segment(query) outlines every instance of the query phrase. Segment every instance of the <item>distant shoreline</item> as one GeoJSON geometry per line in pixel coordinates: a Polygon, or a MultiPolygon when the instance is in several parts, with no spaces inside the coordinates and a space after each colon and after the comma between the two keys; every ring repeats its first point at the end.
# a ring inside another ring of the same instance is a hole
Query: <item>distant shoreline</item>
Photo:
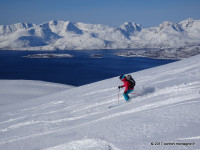
{"type": "MultiPolygon", "coordinates": [[[[4,50],[6,49],[0,49],[2,51],[21,51],[40,52],[55,52],[74,51],[78,52],[89,51],[110,51],[110,50],[114,51],[116,50],[116,53],[114,52],[116,56],[123,57],[143,57],[153,59],[158,59],[175,60],[179,60],[190,57],[200,54],[200,45],[196,45],[198,46],[193,46],[181,48],[167,48],[163,49],[155,48],[144,48],[133,49],[77,49],[69,49],[63,50],[59,49],[51,50],[46,50],[36,49],[38,50],[26,49],[26,50],[22,48],[23,49],[10,49],[4,50]]],[[[73,56],[69,54],[69,55],[54,54],[56,55],[49,54],[38,54],[34,56],[25,56],[23,57],[34,58],[61,58],[68,57],[72,58],[73,56]]],[[[96,54],[92,54],[91,57],[94,55],[96,55],[96,54]]],[[[94,58],[98,58],[96,57],[94,57],[94,58]]]]}

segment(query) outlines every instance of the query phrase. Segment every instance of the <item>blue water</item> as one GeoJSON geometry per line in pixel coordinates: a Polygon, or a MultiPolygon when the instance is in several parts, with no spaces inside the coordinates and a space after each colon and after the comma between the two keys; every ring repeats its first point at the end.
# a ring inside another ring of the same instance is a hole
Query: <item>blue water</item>
{"type": "Polygon", "coordinates": [[[113,77],[118,76],[123,73],[126,74],[157,66],[162,65],[169,63],[174,62],[174,60],[164,60],[144,58],[132,57],[120,57],[113,54],[121,50],[109,50],[87,51],[56,51],[52,52],[30,51],[8,51],[0,50],[0,79],[16,79],[35,80],[39,80],[58,83],[66,84],[76,86],[87,84],[98,81],[113,77]],[[28,58],[22,57],[32,54],[40,54],[44,53],[71,54],[75,56],[72,58],[28,58]],[[101,58],[92,58],[90,55],[92,54],[101,54],[104,56],[101,58]]]}

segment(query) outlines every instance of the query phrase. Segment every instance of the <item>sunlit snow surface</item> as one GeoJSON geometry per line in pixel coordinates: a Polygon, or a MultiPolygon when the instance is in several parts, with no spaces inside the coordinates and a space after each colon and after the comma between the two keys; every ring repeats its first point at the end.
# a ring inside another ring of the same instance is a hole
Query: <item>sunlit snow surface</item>
{"type": "MultiPolygon", "coordinates": [[[[19,149],[21,150],[34,149],[61,150],[65,149],[70,150],[186,150],[200,150],[200,68],[200,55],[183,60],[158,67],[137,72],[131,74],[137,82],[134,92],[143,95],[130,94],[131,100],[125,104],[122,94],[123,90],[120,91],[119,103],[118,100],[118,86],[122,84],[118,77],[82,86],[69,89],[26,101],[23,100],[16,103],[14,97],[12,97],[13,102],[8,105],[0,105],[0,149],[7,150],[19,149]],[[108,106],[116,106],[111,108],[108,106]]],[[[17,90],[10,87],[7,89],[12,93],[17,90]]],[[[23,91],[26,92],[26,84],[23,91]]]]}

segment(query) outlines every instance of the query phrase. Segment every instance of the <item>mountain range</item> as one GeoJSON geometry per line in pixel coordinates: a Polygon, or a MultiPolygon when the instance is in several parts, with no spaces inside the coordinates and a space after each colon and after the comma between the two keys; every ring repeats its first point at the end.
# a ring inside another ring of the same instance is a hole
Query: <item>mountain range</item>
{"type": "Polygon", "coordinates": [[[30,23],[20,23],[9,25],[0,25],[0,49],[9,50],[81,50],[88,49],[86,50],[101,49],[145,49],[143,48],[152,49],[175,49],[187,47],[198,46],[199,48],[200,42],[200,20],[195,20],[189,17],[189,19],[176,23],[166,21],[161,24],[157,27],[144,28],[142,25],[131,22],[127,22],[118,27],[112,27],[107,25],[95,24],[89,24],[78,22],[79,23],[68,21],[61,21],[55,20],[44,23],[38,25],[30,23]]]}

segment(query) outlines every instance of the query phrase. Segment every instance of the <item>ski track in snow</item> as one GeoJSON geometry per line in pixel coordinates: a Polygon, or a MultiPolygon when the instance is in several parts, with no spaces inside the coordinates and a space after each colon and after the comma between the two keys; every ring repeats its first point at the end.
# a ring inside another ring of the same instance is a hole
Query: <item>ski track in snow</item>
{"type": "MultiPolygon", "coordinates": [[[[119,107],[128,107],[128,110],[113,113],[113,109],[114,110],[118,108],[107,109],[106,105],[107,106],[117,101],[117,99],[114,99],[100,103],[96,103],[92,105],[87,105],[84,107],[71,112],[71,113],[75,115],[76,113],[81,111],[80,115],[76,117],[65,118],[61,119],[47,121],[37,120],[29,120],[25,122],[15,123],[7,128],[1,129],[0,128],[0,132],[5,132],[15,130],[23,127],[32,125],[33,126],[39,124],[39,125],[52,124],[52,125],[57,124],[65,123],[70,121],[79,120],[90,117],[90,121],[86,123],[84,122],[79,124],[79,125],[74,126],[69,126],[66,128],[59,129],[57,128],[52,128],[50,127],[48,132],[41,132],[23,136],[16,138],[17,137],[12,138],[12,137],[6,140],[1,140],[0,144],[4,144],[10,142],[14,142],[20,140],[24,140],[29,138],[33,138],[39,136],[50,134],[57,132],[61,132],[82,126],[83,126],[94,123],[117,117],[121,117],[124,115],[126,115],[143,111],[158,109],[162,107],[172,107],[176,105],[190,103],[186,101],[188,101],[191,99],[196,99],[200,98],[198,93],[190,92],[190,95],[188,89],[193,88],[200,88],[200,82],[195,82],[184,85],[185,84],[164,89],[160,90],[158,90],[154,93],[148,94],[143,96],[139,96],[129,102],[129,106],[125,104],[119,107]],[[178,89],[178,91],[180,91],[184,92],[188,91],[187,95],[181,95],[177,98],[171,98],[148,104],[138,107],[132,109],[132,105],[134,105],[136,101],[137,102],[142,100],[146,100],[147,101],[153,97],[159,96],[161,95],[176,94],[178,89]]],[[[60,102],[51,102],[47,104],[45,104],[40,107],[34,107],[29,109],[25,109],[20,112],[35,110],[33,111],[39,110],[43,110],[42,112],[47,109],[48,109],[54,105],[65,103],[62,101],[58,101],[60,102]]],[[[16,119],[10,119],[10,121],[15,121],[20,120],[20,121],[25,118],[31,118],[31,116],[23,116],[23,117],[16,119]]],[[[43,115],[48,115],[50,113],[42,113],[41,114],[37,114],[38,115],[45,116],[43,115]]],[[[0,123],[1,124],[9,122],[9,120],[0,123]]],[[[61,111],[58,111],[60,110],[52,112],[53,113],[58,113],[61,111]]],[[[36,114],[31,114],[33,115],[32,116],[36,117],[36,114]]],[[[113,95],[109,96],[113,98],[113,95]]],[[[124,99],[120,98],[120,101],[124,99]]],[[[197,101],[193,101],[194,104],[197,101]]],[[[16,114],[12,114],[12,116],[14,115],[16,114]]]]}
{"type": "Polygon", "coordinates": [[[98,139],[82,139],[84,140],[80,140],[71,142],[57,146],[44,149],[45,150],[76,150],[74,149],[81,150],[120,150],[117,147],[112,144],[102,140],[98,139]]]}
{"type": "Polygon", "coordinates": [[[181,138],[177,140],[195,140],[193,139],[198,140],[200,139],[200,136],[195,136],[197,137],[193,137],[181,138]]]}

